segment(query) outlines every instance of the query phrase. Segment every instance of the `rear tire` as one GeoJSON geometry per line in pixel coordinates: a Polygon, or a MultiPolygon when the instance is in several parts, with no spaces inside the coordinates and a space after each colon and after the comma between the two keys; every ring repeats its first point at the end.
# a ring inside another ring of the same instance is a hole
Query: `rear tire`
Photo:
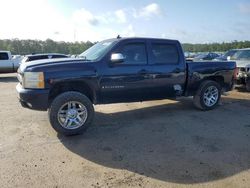
{"type": "Polygon", "coordinates": [[[53,128],[59,133],[65,135],[74,135],[83,133],[90,125],[93,119],[94,115],[94,110],[92,102],[84,95],[82,93],[70,91],[71,92],[66,92],[61,94],[54,99],[49,109],[48,113],[50,122],[53,128]]]}
{"type": "Polygon", "coordinates": [[[208,80],[206,81],[204,81],[200,86],[193,98],[194,105],[199,109],[204,111],[211,110],[217,107],[221,97],[221,88],[220,84],[214,81],[208,80]]]}

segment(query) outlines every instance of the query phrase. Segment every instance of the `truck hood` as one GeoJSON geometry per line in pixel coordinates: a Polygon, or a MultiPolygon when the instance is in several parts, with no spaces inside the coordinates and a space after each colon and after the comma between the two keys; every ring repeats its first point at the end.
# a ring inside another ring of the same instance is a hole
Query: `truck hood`
{"type": "Polygon", "coordinates": [[[239,67],[246,67],[250,65],[250,60],[236,60],[236,66],[239,67]]]}
{"type": "Polygon", "coordinates": [[[25,69],[34,67],[47,65],[63,63],[71,63],[86,62],[84,59],[78,58],[58,58],[56,59],[49,59],[39,60],[28,62],[21,63],[20,67],[20,71],[23,72],[24,72],[25,69]]]}

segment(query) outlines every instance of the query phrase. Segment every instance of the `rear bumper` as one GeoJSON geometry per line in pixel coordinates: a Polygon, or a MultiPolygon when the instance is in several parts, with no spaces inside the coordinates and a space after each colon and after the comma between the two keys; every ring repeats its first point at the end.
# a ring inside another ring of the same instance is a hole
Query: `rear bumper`
{"type": "Polygon", "coordinates": [[[20,102],[23,107],[35,110],[45,111],[49,108],[48,107],[49,90],[43,89],[44,90],[27,89],[23,89],[21,85],[19,83],[16,87],[16,89],[18,93],[20,102]]]}

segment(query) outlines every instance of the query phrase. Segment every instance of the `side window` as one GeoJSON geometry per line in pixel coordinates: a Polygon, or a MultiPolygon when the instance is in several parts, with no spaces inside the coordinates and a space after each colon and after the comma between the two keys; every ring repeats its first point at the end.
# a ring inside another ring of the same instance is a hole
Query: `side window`
{"type": "Polygon", "coordinates": [[[144,43],[130,43],[132,44],[128,44],[124,45],[121,51],[121,52],[125,58],[124,63],[127,64],[147,64],[146,49],[146,47],[144,43]]]}
{"type": "Polygon", "coordinates": [[[245,59],[250,59],[250,50],[245,50],[242,54],[240,58],[245,59]]]}
{"type": "Polygon", "coordinates": [[[0,60],[8,60],[9,58],[8,59],[8,54],[6,53],[0,53],[0,60]]]}
{"type": "Polygon", "coordinates": [[[153,43],[152,43],[152,50],[153,62],[156,64],[177,64],[179,59],[178,51],[176,46],[172,44],[153,43]]]}

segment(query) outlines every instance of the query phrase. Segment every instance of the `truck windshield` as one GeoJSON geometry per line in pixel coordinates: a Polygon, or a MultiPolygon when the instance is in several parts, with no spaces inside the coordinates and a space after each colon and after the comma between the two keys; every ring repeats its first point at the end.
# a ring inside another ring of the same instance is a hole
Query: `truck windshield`
{"type": "Polygon", "coordinates": [[[107,40],[100,42],[94,45],[85,51],[81,54],[80,53],[79,57],[89,61],[94,61],[99,59],[105,55],[116,43],[116,41],[114,40],[107,40]]]}
{"type": "Polygon", "coordinates": [[[226,59],[229,55],[231,57],[238,51],[236,50],[230,50],[226,52],[222,57],[226,59]]]}
{"type": "Polygon", "coordinates": [[[233,55],[231,59],[234,60],[250,60],[250,50],[240,50],[238,51],[233,55]]]}

